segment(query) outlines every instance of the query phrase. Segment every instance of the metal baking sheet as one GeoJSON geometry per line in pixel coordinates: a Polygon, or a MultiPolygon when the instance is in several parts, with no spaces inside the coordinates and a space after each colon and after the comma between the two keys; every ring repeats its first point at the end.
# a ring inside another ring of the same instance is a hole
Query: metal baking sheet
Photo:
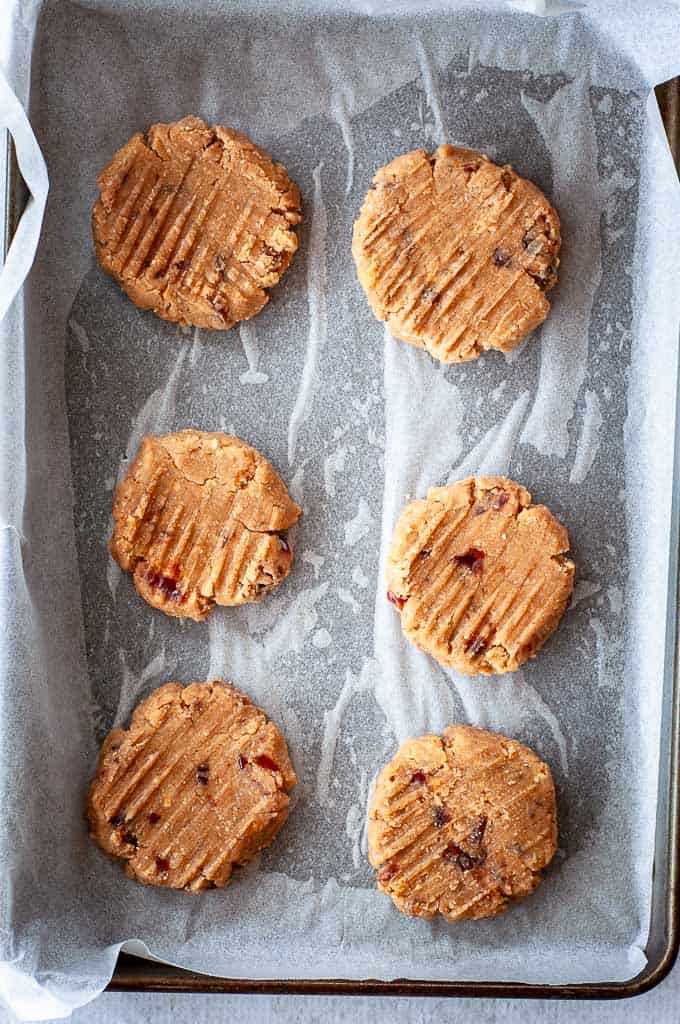
{"type": "MultiPolygon", "coordinates": [[[[407,12],[421,40],[412,73],[382,88],[380,101],[361,104],[330,89],[328,107],[297,123],[298,112],[257,132],[258,91],[247,111],[220,95],[205,108],[193,86],[174,86],[170,101],[153,73],[129,105],[111,102],[84,132],[56,87],[67,65],[86,51],[95,65],[103,9],[134,64],[136,43],[153,26],[157,56],[179,58],[160,4],[147,9],[96,4],[74,5],[68,15],[46,3],[37,35],[31,117],[51,168],[53,192],[39,267],[27,290],[26,336],[29,342],[43,332],[62,353],[72,476],[49,497],[53,513],[72,487],[79,601],[67,610],[82,637],[92,700],[90,746],[148,690],[171,676],[187,680],[222,671],[254,695],[288,732],[302,781],[285,842],[266,853],[256,875],[281,873],[284,857],[299,881],[311,875],[357,891],[371,891],[372,876],[361,853],[360,808],[371,776],[393,749],[401,724],[362,706],[376,679],[362,673],[363,658],[376,659],[374,630],[386,628],[378,608],[381,518],[392,514],[382,473],[386,431],[400,407],[386,395],[389,374],[418,364],[386,362],[403,356],[372,320],[354,281],[347,247],[352,221],[375,166],[403,149],[436,144],[447,120],[453,141],[485,149],[530,176],[550,194],[558,172],[554,152],[536,127],[536,107],[564,88],[566,74],[501,71],[485,64],[436,58],[438,24],[407,12]],[[298,259],[253,331],[223,337],[184,332],[136,311],[94,265],[82,216],[94,172],[133,129],[190,110],[244,128],[282,160],[302,188],[307,207],[298,259]],[[295,541],[300,576],[278,611],[289,612],[287,600],[303,598],[291,631],[303,635],[299,646],[279,643],[271,658],[255,648],[274,620],[220,615],[206,645],[205,628],[167,623],[140,608],[128,579],[115,577],[104,552],[112,487],[123,460],[144,431],[188,424],[232,428],[268,454],[304,500],[305,518],[295,541]],[[325,345],[319,352],[321,410],[297,418],[297,435],[290,438],[301,376],[309,354],[308,323],[322,303],[325,345]],[[50,278],[59,268],[58,245],[80,245],[70,296],[46,310],[50,278]],[[70,49],[49,69],[43,61],[56,33],[71,24],[70,49]],[[67,154],[57,149],[55,124],[83,163],[66,188],[67,154]],[[328,727],[343,693],[358,715],[332,736],[328,727]],[[335,548],[347,564],[327,571],[317,560],[335,548]],[[483,94],[483,117],[470,115],[467,96],[483,94]],[[519,116],[536,146],[530,151],[514,130],[519,116]],[[323,235],[326,280],[314,271],[323,235]],[[321,837],[324,848],[309,848],[309,835],[321,837]],[[347,438],[344,473],[337,452],[347,438]],[[361,749],[367,727],[376,742],[361,749]]],[[[113,986],[216,990],[598,995],[632,994],[662,977],[677,949],[677,793],[671,787],[671,759],[677,754],[677,689],[674,685],[675,584],[668,610],[651,921],[644,970],[631,982],[508,984],[504,976],[466,980],[411,976],[401,981],[320,977],[224,980],[125,959],[118,969],[113,986]]],[[[563,856],[540,891],[542,902],[557,898],[560,875],[579,849],[585,822],[595,843],[605,811],[599,797],[613,782],[596,757],[603,715],[611,728],[623,711],[601,689],[585,722],[578,689],[599,652],[596,635],[584,640],[598,597],[582,588],[583,607],[575,606],[551,647],[527,670],[529,686],[549,708],[552,687],[567,689],[556,728],[540,713],[519,732],[552,762],[559,785],[563,856]]],[[[586,386],[578,391],[564,459],[517,443],[508,469],[557,510],[569,524],[582,579],[587,581],[599,547],[612,541],[610,495],[621,490],[626,351],[608,356],[605,348],[596,362],[613,393],[609,419],[601,410],[603,454],[592,477],[579,460],[586,386]]],[[[632,285],[625,275],[639,222],[639,167],[644,109],[643,97],[601,87],[590,95],[594,137],[602,153],[611,149],[611,104],[627,132],[626,146],[616,152],[633,184],[619,189],[600,228],[603,283],[594,297],[590,323],[614,301],[632,304],[632,285]]],[[[453,367],[441,376],[464,388],[465,449],[433,460],[424,473],[430,484],[459,469],[485,432],[485,395],[527,424],[533,406],[521,396],[540,384],[541,340],[508,361],[491,358],[472,371],[453,367]]],[[[324,67],[348,60],[343,41],[352,38],[351,21],[325,20],[316,32],[324,67]]],[[[101,875],[95,854],[78,838],[86,879],[111,902],[128,894],[114,864],[101,875]]],[[[29,440],[63,445],[62,425],[50,436],[54,411],[38,400],[29,440]]],[[[626,594],[627,525],[623,514],[612,530],[619,575],[606,582],[626,594]]],[[[254,50],[272,39],[254,11],[229,26],[254,50]]],[[[125,927],[158,896],[141,891],[116,919],[108,938],[123,937],[125,927]]],[[[277,26],[284,35],[306,26],[292,8],[277,26]]],[[[605,671],[605,680],[625,670],[623,646],[605,671]]],[[[84,95],[94,79],[90,67],[70,87],[84,95]]],[[[675,581],[677,536],[673,535],[667,578],[675,581]]],[[[88,781],[79,757],[72,756],[80,791],[88,781]]],[[[48,356],[29,350],[33,373],[48,356]]],[[[493,950],[495,937],[477,932],[481,947],[493,950]]],[[[478,28],[473,17],[461,24],[468,40],[478,28]]],[[[185,43],[190,49],[200,30],[191,23],[185,43]]],[[[411,707],[414,732],[422,731],[419,709],[411,707]]],[[[553,327],[565,314],[557,292],[553,327]]],[[[620,608],[611,594],[600,616],[620,608]]],[[[531,29],[545,46],[551,29],[531,29]]],[[[97,913],[89,904],[84,913],[97,930],[97,913]]],[[[210,83],[213,67],[205,67],[199,82],[210,83]]]]}

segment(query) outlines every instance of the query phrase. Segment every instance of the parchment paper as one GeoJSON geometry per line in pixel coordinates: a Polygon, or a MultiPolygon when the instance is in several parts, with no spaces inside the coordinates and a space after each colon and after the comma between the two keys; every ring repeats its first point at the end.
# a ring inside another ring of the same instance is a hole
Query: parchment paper
{"type": "Polygon", "coordinates": [[[680,70],[677,7],[657,3],[632,12],[608,4],[559,4],[544,19],[499,5],[198,3],[36,2],[12,5],[8,69],[47,159],[51,188],[37,264],[3,328],[3,485],[8,487],[0,539],[0,729],[3,866],[0,992],[24,1016],[58,1016],[92,998],[107,983],[122,943],[135,939],[158,957],[203,971],[237,977],[481,979],[555,983],[629,979],[642,969],[649,922],[665,627],[678,336],[678,185],[650,87],[680,70]],[[400,152],[446,140],[480,149],[535,181],[551,197],[563,220],[563,260],[549,320],[517,351],[447,368],[386,335],[367,307],[350,258],[351,226],[375,168],[400,152]],[[297,258],[261,316],[227,334],[182,329],[139,311],[95,265],[89,222],[97,172],[134,131],[191,113],[244,130],[285,164],[302,191],[305,215],[297,258]],[[284,729],[299,777],[289,823],[273,846],[223,890],[196,897],[136,886],[89,841],[82,811],[100,740],[151,690],[169,679],[187,682],[218,676],[234,680],[284,729]],[[373,778],[401,741],[457,720],[497,729],[528,743],[553,766],[559,799],[560,852],[538,892],[502,919],[453,925],[404,918],[375,887],[365,848],[366,806],[373,778]],[[408,645],[384,596],[383,555],[402,504],[437,484],[476,472],[508,473],[568,524],[579,575],[572,608],[539,657],[513,676],[465,680],[408,645]],[[289,581],[260,606],[215,612],[206,625],[168,619],[144,605],[107,555],[112,490],[144,434],[192,426],[236,432],[270,457],[305,510],[292,538],[296,561],[289,581]]]}

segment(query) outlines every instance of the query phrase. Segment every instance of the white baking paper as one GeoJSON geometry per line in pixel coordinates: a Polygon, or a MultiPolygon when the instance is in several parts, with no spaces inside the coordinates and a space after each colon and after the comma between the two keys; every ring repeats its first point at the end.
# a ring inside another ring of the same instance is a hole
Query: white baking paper
{"type": "Polygon", "coordinates": [[[36,265],[2,328],[2,527],[0,531],[0,846],[5,882],[0,900],[0,993],[25,1018],[65,1015],[105,987],[122,943],[135,939],[156,956],[197,970],[241,978],[422,978],[564,983],[629,979],[644,968],[650,911],[665,640],[677,371],[680,192],[651,88],[680,70],[680,29],[674,4],[541,4],[538,17],[519,4],[148,2],[37,0],[9,5],[7,68],[45,155],[51,187],[36,265]],[[375,169],[402,151],[445,141],[478,148],[533,179],[553,199],[563,221],[563,259],[550,317],[537,334],[510,355],[488,354],[473,364],[446,367],[388,336],[369,311],[349,255],[352,224],[375,169]],[[300,251],[261,315],[227,334],[182,329],[137,310],[95,263],[89,224],[97,173],[133,132],[190,113],[243,130],[285,164],[304,195],[300,251]],[[197,897],[136,886],[88,840],[84,799],[102,736],[156,685],[216,676],[232,679],[284,730],[299,777],[289,822],[279,839],[225,889],[197,897]],[[373,778],[402,740],[458,720],[500,730],[530,744],[554,769],[559,801],[560,851],[537,893],[500,919],[454,925],[404,918],[376,888],[366,857],[365,814],[373,778]],[[403,503],[432,486],[476,472],[508,473],[568,524],[579,575],[571,609],[539,657],[513,676],[464,680],[408,645],[384,596],[383,556],[403,503]],[[144,605],[106,553],[113,489],[143,435],[191,426],[235,432],[267,454],[305,510],[291,537],[296,559],[290,579],[260,606],[216,611],[204,625],[170,619],[144,605]]]}

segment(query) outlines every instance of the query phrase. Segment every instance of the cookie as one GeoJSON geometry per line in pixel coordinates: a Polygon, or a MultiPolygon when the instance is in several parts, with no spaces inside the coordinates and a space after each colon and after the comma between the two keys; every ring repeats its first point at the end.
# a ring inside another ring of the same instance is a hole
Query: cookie
{"type": "Polygon", "coordinates": [[[506,911],[510,904],[530,894],[541,883],[541,873],[555,854],[557,835],[555,795],[551,771],[529,748],[512,739],[477,728],[459,725],[448,727],[441,737],[430,735],[406,741],[391,762],[379,773],[371,802],[368,825],[369,860],[377,870],[377,887],[390,896],[399,910],[411,916],[432,917],[439,913],[449,920],[491,917],[506,911]]]}
{"type": "Polygon", "coordinates": [[[405,508],[396,524],[387,560],[387,596],[400,613],[403,631],[411,642],[443,664],[467,675],[512,672],[535,654],[555,629],[566,607],[573,588],[575,566],[566,554],[569,548],[568,532],[543,505],[531,505],[531,496],[521,485],[502,477],[469,478],[444,487],[430,488],[426,499],[414,501],[405,508]]]}
{"type": "Polygon", "coordinates": [[[146,884],[195,892],[228,884],[234,866],[245,864],[272,841],[288,817],[289,791],[297,783],[283,735],[248,698],[228,684],[215,681],[188,685],[170,683],[157,689],[135,709],[129,729],[114,729],[103,743],[96,774],[89,792],[88,813],[91,836],[105,852],[125,860],[127,875],[146,884]]]}
{"type": "Polygon", "coordinates": [[[257,314],[268,301],[267,289],[275,285],[289,265],[298,243],[294,228],[301,220],[299,191],[281,164],[274,164],[268,154],[240,133],[222,126],[209,127],[198,117],[187,117],[177,123],[153,125],[146,136],[137,132],[114,156],[98,178],[100,196],[93,209],[93,234],[99,263],[120,285],[138,307],[152,310],[164,320],[223,331],[257,314]]]}
{"type": "Polygon", "coordinates": [[[137,455],[115,493],[113,508],[114,529],[109,545],[111,555],[124,570],[133,573],[136,590],[147,603],[169,615],[203,620],[216,604],[230,606],[257,601],[289,574],[292,561],[291,545],[279,534],[294,524],[301,512],[272,466],[260,453],[235,436],[185,429],[175,434],[144,437],[137,455]]]}
{"type": "Polygon", "coordinates": [[[405,154],[378,170],[354,227],[352,248],[358,275],[374,315],[386,324],[392,336],[422,348],[445,363],[473,360],[485,349],[508,351],[546,319],[550,307],[545,293],[556,283],[561,230],[557,214],[536,186],[516,174],[509,166],[499,167],[481,153],[442,144],[431,156],[419,149],[405,154]]]}

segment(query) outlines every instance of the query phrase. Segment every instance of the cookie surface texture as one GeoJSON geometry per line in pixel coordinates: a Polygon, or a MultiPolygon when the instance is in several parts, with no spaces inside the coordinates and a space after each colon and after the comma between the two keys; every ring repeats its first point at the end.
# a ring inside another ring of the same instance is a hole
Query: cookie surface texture
{"type": "Polygon", "coordinates": [[[575,568],[568,556],[569,540],[567,531],[544,505],[531,505],[531,496],[521,485],[502,477],[482,477],[467,479],[429,491],[426,499],[414,501],[404,509],[395,527],[387,560],[387,596],[400,613],[402,628],[408,640],[443,664],[467,675],[512,672],[536,653],[557,626],[572,593],[575,568]]]}
{"type": "Polygon", "coordinates": [[[203,620],[216,604],[230,606],[258,601],[289,574],[293,551],[280,533],[295,523],[302,511],[291,499],[279,475],[261,454],[235,436],[186,429],[175,434],[145,437],[124,479],[116,489],[113,507],[114,530],[109,544],[111,555],[125,571],[132,572],[137,593],[150,605],[174,616],[203,620]]]}
{"type": "Polygon", "coordinates": [[[91,835],[103,850],[126,861],[127,875],[149,885],[196,891],[227,885],[234,866],[244,864],[271,842],[288,817],[289,792],[297,781],[282,734],[249,699],[230,685],[217,681],[188,685],[165,684],[137,706],[128,729],[114,729],[105,740],[89,795],[88,812],[91,835]]]}
{"type": "Polygon", "coordinates": [[[276,284],[289,265],[298,245],[294,228],[301,221],[299,191],[281,164],[276,164],[244,135],[219,125],[211,128],[197,117],[187,117],[177,123],[154,125],[145,136],[137,132],[114,156],[98,178],[100,196],[93,209],[93,234],[99,263],[120,285],[138,307],[152,310],[164,320],[223,331],[259,312],[268,300],[267,290],[276,284]]]}
{"type": "Polygon", "coordinates": [[[369,860],[377,870],[377,884],[404,914],[422,917],[441,915],[450,920],[491,917],[504,912],[510,904],[530,894],[540,882],[542,869],[550,862],[556,849],[557,829],[554,787],[550,770],[527,746],[501,735],[457,724],[446,729],[442,736],[427,736],[406,741],[378,776],[369,811],[368,834],[369,860]]]}
{"type": "Polygon", "coordinates": [[[560,244],[559,216],[536,186],[515,174],[511,167],[498,167],[480,153],[443,144],[431,156],[421,149],[404,154],[377,171],[354,227],[352,248],[359,279],[375,316],[386,324],[392,336],[427,350],[434,357],[446,363],[475,359],[487,348],[507,352],[546,319],[550,307],[545,293],[556,283],[560,244]]]}

